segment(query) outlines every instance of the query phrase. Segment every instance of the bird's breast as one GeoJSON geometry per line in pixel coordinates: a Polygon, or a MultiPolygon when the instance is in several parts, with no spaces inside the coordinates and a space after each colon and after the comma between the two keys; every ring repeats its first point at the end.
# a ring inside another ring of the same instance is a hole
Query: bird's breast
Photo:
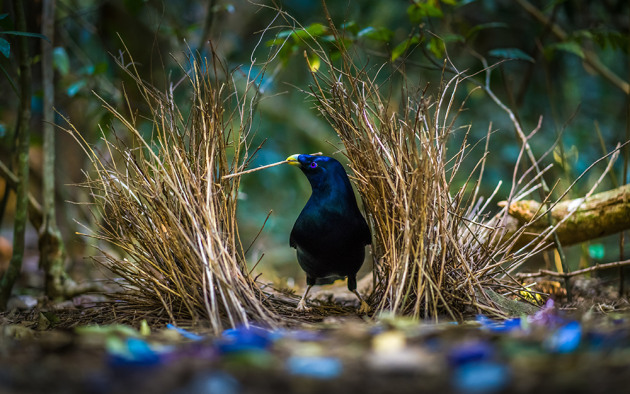
{"type": "Polygon", "coordinates": [[[360,238],[363,222],[363,218],[345,214],[336,210],[322,210],[314,211],[305,209],[298,218],[294,226],[292,233],[293,242],[307,250],[331,250],[345,247],[350,248],[357,247],[363,247],[366,243],[360,242],[360,238]]]}

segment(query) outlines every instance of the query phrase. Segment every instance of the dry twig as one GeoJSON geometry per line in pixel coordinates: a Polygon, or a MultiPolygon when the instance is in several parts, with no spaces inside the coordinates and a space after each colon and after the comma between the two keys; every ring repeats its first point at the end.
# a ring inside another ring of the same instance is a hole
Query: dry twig
{"type": "Polygon", "coordinates": [[[567,273],[563,273],[542,269],[537,272],[531,273],[519,273],[515,274],[515,277],[520,279],[540,277],[544,276],[548,276],[564,278],[568,278],[607,269],[614,268],[618,268],[630,265],[630,260],[625,260],[616,262],[603,264],[597,264],[593,266],[586,268],[574,271],[567,273]]]}

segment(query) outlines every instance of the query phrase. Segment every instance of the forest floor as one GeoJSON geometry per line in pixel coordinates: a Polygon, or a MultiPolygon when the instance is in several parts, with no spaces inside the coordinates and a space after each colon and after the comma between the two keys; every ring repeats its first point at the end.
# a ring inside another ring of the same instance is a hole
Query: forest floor
{"type": "Polygon", "coordinates": [[[630,303],[617,297],[615,288],[595,279],[575,281],[575,301],[569,304],[565,300],[547,301],[537,313],[504,321],[494,321],[484,316],[473,316],[465,322],[423,322],[385,316],[370,320],[361,318],[348,306],[346,315],[325,316],[315,313],[310,322],[298,323],[290,329],[271,331],[260,328],[237,328],[216,336],[201,328],[186,327],[186,322],[173,326],[138,318],[139,324],[101,324],[111,317],[112,310],[109,304],[90,304],[86,300],[43,308],[17,309],[0,315],[0,393],[7,393],[289,393],[450,393],[619,392],[630,385],[630,303]]]}

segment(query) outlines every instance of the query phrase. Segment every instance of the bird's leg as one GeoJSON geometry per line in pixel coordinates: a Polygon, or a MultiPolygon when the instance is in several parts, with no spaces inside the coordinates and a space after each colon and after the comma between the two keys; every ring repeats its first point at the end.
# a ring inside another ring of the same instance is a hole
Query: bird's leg
{"type": "Polygon", "coordinates": [[[306,306],[306,302],[305,301],[308,294],[313,285],[308,285],[306,290],[304,294],[298,304],[296,310],[299,312],[308,312],[312,309],[311,308],[306,306]]]}
{"type": "Polygon", "coordinates": [[[358,312],[360,314],[366,314],[370,312],[371,311],[371,307],[364,301],[359,292],[355,289],[351,291],[357,296],[360,301],[361,304],[359,309],[358,312]]]}

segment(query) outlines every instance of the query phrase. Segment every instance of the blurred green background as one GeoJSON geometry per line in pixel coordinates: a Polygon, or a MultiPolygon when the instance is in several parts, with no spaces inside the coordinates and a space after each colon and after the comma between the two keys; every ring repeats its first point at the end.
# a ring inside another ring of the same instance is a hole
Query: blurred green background
{"type": "MultiPolygon", "coordinates": [[[[630,4],[627,0],[540,1],[488,0],[411,1],[329,1],[327,5],[335,24],[347,32],[348,45],[367,66],[375,70],[386,62],[378,80],[390,94],[394,108],[405,83],[411,93],[429,85],[428,93],[436,95],[446,54],[458,69],[473,75],[483,67],[478,57],[485,57],[490,64],[502,61],[493,71],[490,85],[499,98],[516,113],[527,131],[532,130],[543,116],[542,128],[531,143],[538,157],[548,150],[561,133],[560,142],[543,162],[555,165],[545,178],[551,186],[560,180],[557,190],[562,191],[588,166],[619,143],[627,140],[629,95],[585,62],[586,51],[599,59],[605,68],[627,82],[630,78],[629,66],[630,4]],[[563,39],[524,8],[528,3],[568,34],[563,39]]],[[[104,127],[112,120],[93,92],[119,108],[123,108],[121,88],[133,84],[113,62],[126,45],[144,79],[163,89],[183,77],[180,67],[190,49],[208,55],[210,39],[231,70],[247,70],[253,57],[259,65],[276,48],[268,42],[294,28],[274,11],[272,3],[255,4],[247,1],[113,0],[57,0],[55,23],[56,110],[69,118],[87,139],[99,144],[99,125],[104,127]]],[[[258,107],[251,142],[254,147],[266,141],[252,163],[253,167],[282,160],[291,154],[321,151],[344,161],[334,131],[314,109],[314,105],[300,89],[308,89],[311,79],[299,40],[288,39],[260,82],[264,98],[258,107]]],[[[249,245],[272,210],[264,231],[250,250],[247,260],[254,264],[264,252],[265,256],[257,268],[271,277],[303,279],[288,243],[288,234],[311,190],[306,180],[296,168],[281,166],[242,177],[239,223],[244,247],[249,245]]],[[[471,81],[461,85],[457,98],[469,98],[457,124],[471,126],[471,143],[484,139],[491,123],[494,131],[481,192],[488,196],[500,180],[505,181],[497,200],[507,194],[520,145],[507,114],[471,81]]],[[[79,188],[66,186],[82,181],[81,170],[89,168],[77,145],[60,131],[58,142],[59,221],[75,268],[79,269],[84,257],[96,251],[85,247],[86,239],[75,235],[79,222],[89,224],[91,219],[84,207],[66,203],[88,199],[79,188]]],[[[0,55],[0,91],[0,159],[6,163],[14,161],[17,92],[11,86],[17,79],[17,60],[13,50],[0,55]]],[[[41,73],[39,65],[40,38],[30,39],[33,64],[32,133],[31,164],[35,191],[41,175],[41,73]]],[[[326,46],[326,19],[320,0],[289,0],[276,3],[326,46]]],[[[570,265],[618,260],[618,236],[570,248],[570,265]]],[[[16,37],[1,32],[15,30],[12,3],[1,0],[0,38],[11,44],[16,37]]],[[[41,32],[41,1],[28,1],[26,5],[29,32],[41,32]]],[[[580,180],[567,197],[577,197],[585,194],[604,168],[600,166],[580,180]]],[[[599,190],[625,184],[622,158],[599,190]]],[[[2,223],[2,235],[11,240],[11,202],[2,223]]],[[[471,170],[483,153],[479,147],[469,159],[471,170]]],[[[141,100],[129,89],[131,96],[142,112],[141,100]]],[[[453,150],[459,145],[463,131],[454,138],[453,150]]],[[[180,99],[185,103],[187,92],[179,90],[180,99]]],[[[473,78],[483,83],[483,74],[473,78]]]]}

